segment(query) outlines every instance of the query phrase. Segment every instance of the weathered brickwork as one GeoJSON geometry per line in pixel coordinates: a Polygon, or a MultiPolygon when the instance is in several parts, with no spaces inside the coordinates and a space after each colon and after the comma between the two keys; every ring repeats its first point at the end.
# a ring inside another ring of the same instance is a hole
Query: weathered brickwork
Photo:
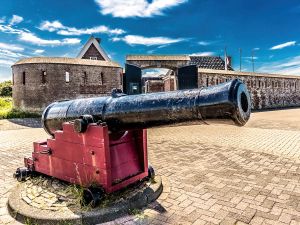
{"type": "Polygon", "coordinates": [[[250,92],[252,100],[252,109],[260,109],[277,108],[295,106],[300,106],[300,77],[295,76],[291,76],[268,74],[249,73],[245,72],[229,71],[213,70],[199,69],[198,74],[198,87],[204,87],[212,85],[216,85],[221,83],[232,79],[237,78],[243,81],[247,86],[250,92]]]}
{"type": "Polygon", "coordinates": [[[164,91],[173,91],[175,87],[174,86],[174,77],[167,76],[167,77],[163,79],[164,83],[164,91]]]}
{"type": "Polygon", "coordinates": [[[161,80],[148,80],[150,81],[146,81],[145,86],[145,91],[146,93],[157,92],[163,92],[164,90],[164,82],[161,80]]]}
{"type": "Polygon", "coordinates": [[[77,98],[101,96],[110,94],[113,88],[122,88],[120,79],[120,75],[122,72],[122,68],[118,67],[113,67],[89,65],[80,65],[49,63],[38,63],[34,64],[19,64],[12,66],[12,71],[14,79],[13,92],[13,96],[14,106],[24,110],[37,111],[41,111],[49,104],[54,101],[77,98]],[[69,72],[69,82],[66,82],[66,72],[69,72]],[[23,84],[23,78],[25,75],[25,84],[23,84]]]}
{"type": "Polygon", "coordinates": [[[98,50],[96,48],[93,43],[92,45],[91,43],[91,45],[84,55],[83,56],[82,58],[85,59],[90,59],[92,57],[97,57],[97,60],[105,60],[98,50]]]}
{"type": "Polygon", "coordinates": [[[151,68],[167,68],[175,71],[180,67],[188,65],[190,61],[190,57],[186,55],[127,55],[126,58],[126,63],[129,64],[134,65],[142,69],[151,68]]]}

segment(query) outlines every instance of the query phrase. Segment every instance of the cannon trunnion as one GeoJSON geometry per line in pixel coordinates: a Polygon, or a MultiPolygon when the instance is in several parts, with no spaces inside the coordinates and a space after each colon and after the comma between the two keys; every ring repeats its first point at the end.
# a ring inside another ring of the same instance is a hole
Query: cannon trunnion
{"type": "MultiPolygon", "coordinates": [[[[53,137],[41,142],[34,142],[34,150],[31,157],[25,159],[25,168],[19,168],[14,176],[21,180],[32,172],[42,173],[56,178],[86,187],[99,187],[107,193],[114,192],[146,177],[153,178],[154,174],[153,168],[148,166],[147,145],[147,133],[146,128],[176,124],[221,123],[229,123],[241,126],[247,122],[250,116],[250,97],[245,85],[240,80],[235,80],[207,88],[127,96],[115,90],[111,97],[105,97],[71,100],[52,103],[44,110],[42,121],[44,129],[53,137]]],[[[86,193],[92,202],[97,203],[93,197],[96,192],[86,191],[86,193]]]]}

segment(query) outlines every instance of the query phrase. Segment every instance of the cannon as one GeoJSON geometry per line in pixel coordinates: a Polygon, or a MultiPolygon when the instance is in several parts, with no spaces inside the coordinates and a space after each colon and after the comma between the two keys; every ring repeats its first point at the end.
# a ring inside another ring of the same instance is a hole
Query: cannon
{"type": "MultiPolygon", "coordinates": [[[[236,79],[219,85],[198,89],[184,90],[135,95],[126,95],[118,90],[113,90],[112,96],[59,101],[51,104],[44,110],[42,117],[42,124],[46,132],[53,137],[44,141],[34,142],[34,150],[31,157],[24,159],[25,168],[18,168],[14,176],[19,180],[23,180],[30,173],[37,172],[88,188],[95,185],[107,193],[111,193],[147,177],[152,179],[155,174],[152,167],[148,166],[147,147],[147,128],[162,126],[198,124],[224,123],[242,126],[247,122],[250,116],[251,106],[250,96],[245,85],[240,80],[236,79]]],[[[95,203],[95,193],[88,189],[86,198],[95,203]]]]}

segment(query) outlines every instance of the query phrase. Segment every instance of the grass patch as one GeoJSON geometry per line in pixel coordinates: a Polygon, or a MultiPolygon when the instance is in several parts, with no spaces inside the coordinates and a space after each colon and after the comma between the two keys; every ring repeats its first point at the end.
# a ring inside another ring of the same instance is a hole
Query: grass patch
{"type": "Polygon", "coordinates": [[[128,215],[132,215],[135,216],[136,219],[138,219],[142,220],[147,218],[148,216],[144,214],[144,212],[140,209],[139,209],[133,208],[135,209],[130,209],[128,213],[130,214],[128,215]]]}
{"type": "Polygon", "coordinates": [[[11,97],[0,97],[0,119],[4,119],[19,118],[31,118],[40,117],[40,114],[36,113],[28,112],[16,109],[13,108],[12,99],[11,97]]]}

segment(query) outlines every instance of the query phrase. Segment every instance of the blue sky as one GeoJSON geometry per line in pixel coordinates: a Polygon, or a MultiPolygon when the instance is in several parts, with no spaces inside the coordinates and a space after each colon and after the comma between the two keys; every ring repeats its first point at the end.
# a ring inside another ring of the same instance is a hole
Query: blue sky
{"type": "Polygon", "coordinates": [[[102,39],[102,45],[113,60],[119,62],[123,67],[126,54],[186,54],[223,56],[225,46],[229,55],[233,56],[233,65],[235,69],[239,70],[239,48],[242,48],[242,70],[251,71],[251,51],[254,55],[256,72],[262,72],[292,74],[300,74],[300,2],[296,0],[274,0],[270,1],[256,0],[151,0],[30,0],[1,0],[0,13],[0,81],[10,79],[11,75],[10,65],[22,57],[43,56],[54,56],[75,57],[91,34],[102,39]]]}

